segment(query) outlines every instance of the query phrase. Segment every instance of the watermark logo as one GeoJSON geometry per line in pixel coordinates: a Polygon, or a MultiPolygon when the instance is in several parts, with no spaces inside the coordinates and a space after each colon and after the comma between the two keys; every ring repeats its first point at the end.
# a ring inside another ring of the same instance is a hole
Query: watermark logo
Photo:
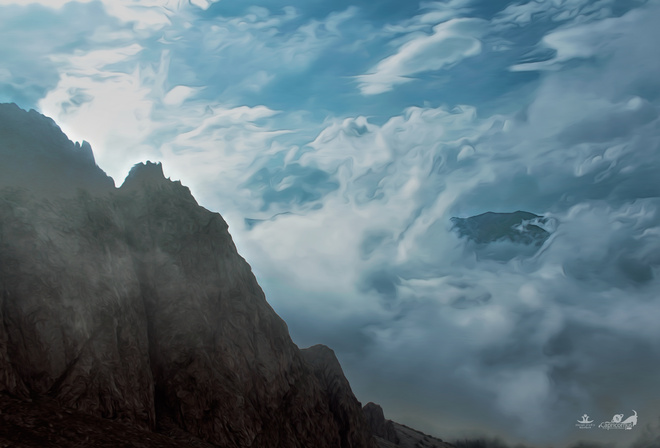
{"type": "Polygon", "coordinates": [[[623,419],[624,414],[618,414],[614,415],[611,421],[607,422],[603,422],[599,424],[599,428],[608,430],[615,429],[631,430],[637,423],[637,413],[633,409],[634,415],[631,416],[624,420],[623,419]]]}
{"type": "Polygon", "coordinates": [[[581,420],[577,420],[577,424],[575,426],[579,428],[580,429],[590,429],[594,427],[595,425],[588,415],[585,413],[581,418],[581,420]]]}

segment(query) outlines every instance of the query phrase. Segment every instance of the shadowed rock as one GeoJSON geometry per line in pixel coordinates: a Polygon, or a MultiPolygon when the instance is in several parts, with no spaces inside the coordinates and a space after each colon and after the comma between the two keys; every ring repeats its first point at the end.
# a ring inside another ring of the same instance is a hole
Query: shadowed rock
{"type": "Polygon", "coordinates": [[[384,414],[382,408],[375,403],[369,402],[364,406],[363,411],[372,434],[392,443],[398,444],[399,440],[396,434],[393,422],[384,418],[384,414]]]}
{"type": "Polygon", "coordinates": [[[454,448],[454,446],[438,438],[423,433],[407,426],[385,419],[383,411],[379,405],[371,402],[364,406],[363,411],[369,426],[376,441],[378,448],[454,448]]]}
{"type": "Polygon", "coordinates": [[[349,447],[368,446],[376,448],[360,404],[352,393],[349,382],[344,375],[342,368],[333,351],[325,345],[316,345],[301,351],[305,359],[312,368],[313,373],[320,382],[325,392],[330,408],[336,421],[340,423],[339,428],[341,443],[341,447],[349,447]]]}
{"type": "Polygon", "coordinates": [[[52,119],[46,117],[33,110],[27,113],[14,104],[0,104],[0,187],[20,187],[38,191],[40,195],[72,195],[80,188],[98,193],[114,190],[114,181],[96,165],[90,145],[86,141],[81,144],[71,142],[52,119]]]}

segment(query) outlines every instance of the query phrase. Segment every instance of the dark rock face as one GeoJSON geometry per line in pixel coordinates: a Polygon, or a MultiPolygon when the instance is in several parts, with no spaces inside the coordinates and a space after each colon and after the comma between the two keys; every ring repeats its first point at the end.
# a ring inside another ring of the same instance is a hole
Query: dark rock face
{"type": "Polygon", "coordinates": [[[385,419],[382,408],[376,404],[371,402],[364,406],[363,411],[369,426],[376,441],[378,448],[454,448],[454,446],[438,438],[423,433],[419,431],[398,423],[385,419]]]}
{"type": "Polygon", "coordinates": [[[64,408],[57,401],[46,399],[31,402],[16,399],[2,395],[0,401],[0,448],[55,448],[68,447],[113,448],[215,448],[216,446],[202,441],[187,433],[185,437],[181,435],[160,434],[138,427],[64,408]]]}
{"type": "Polygon", "coordinates": [[[339,424],[338,428],[342,447],[356,447],[367,446],[376,448],[368,425],[359,403],[352,393],[349,382],[345,377],[342,368],[333,351],[325,345],[316,345],[301,351],[305,359],[311,366],[314,374],[321,384],[325,392],[326,397],[335,420],[339,424]]]}
{"type": "Polygon", "coordinates": [[[114,189],[114,182],[96,165],[90,145],[84,141],[82,145],[72,143],[60,129],[53,120],[44,116],[33,110],[27,113],[14,104],[0,104],[0,175],[0,186],[20,187],[39,191],[39,195],[73,195],[80,188],[95,192],[106,192],[114,189]]]}
{"type": "Polygon", "coordinates": [[[363,411],[372,434],[392,443],[398,444],[399,440],[396,434],[393,422],[385,419],[382,407],[374,403],[370,402],[364,406],[363,411]]]}
{"type": "Polygon", "coordinates": [[[246,261],[238,255],[223,217],[199,206],[185,186],[165,179],[159,164],[136,165],[119,190],[95,164],[90,150],[71,144],[52,121],[32,111],[27,113],[9,104],[0,106],[0,242],[0,396],[35,400],[48,399],[71,410],[149,430],[224,447],[372,447],[371,441],[360,408],[336,360],[313,347],[302,354],[291,340],[285,324],[269,306],[246,261]],[[26,134],[34,126],[40,131],[26,134]]]}

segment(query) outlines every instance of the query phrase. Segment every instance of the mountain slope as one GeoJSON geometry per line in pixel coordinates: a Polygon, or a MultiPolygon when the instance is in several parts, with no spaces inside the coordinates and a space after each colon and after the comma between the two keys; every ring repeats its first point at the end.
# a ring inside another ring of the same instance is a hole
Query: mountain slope
{"type": "Polygon", "coordinates": [[[426,434],[402,424],[385,419],[382,408],[377,404],[370,402],[362,408],[368,424],[373,434],[379,448],[454,448],[454,445],[448,443],[438,438],[426,434]]]}
{"type": "Polygon", "coordinates": [[[44,401],[91,416],[108,419],[145,431],[154,431],[224,447],[373,447],[359,403],[348,388],[328,388],[289,337],[287,327],[268,304],[247,263],[238,254],[222,217],[199,206],[185,186],[164,178],[160,164],[137,164],[118,190],[95,164],[91,152],[67,141],[49,118],[8,105],[0,105],[0,152],[2,156],[0,194],[0,400],[32,400],[37,408],[44,401]],[[339,415],[333,405],[337,402],[344,403],[339,415]]]}

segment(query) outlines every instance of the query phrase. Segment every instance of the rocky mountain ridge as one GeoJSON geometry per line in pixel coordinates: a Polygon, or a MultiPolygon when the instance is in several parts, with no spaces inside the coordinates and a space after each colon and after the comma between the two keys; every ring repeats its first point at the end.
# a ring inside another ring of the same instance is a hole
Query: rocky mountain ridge
{"type": "Polygon", "coordinates": [[[137,164],[119,189],[96,165],[89,145],[73,145],[49,118],[9,105],[0,105],[0,296],[0,422],[7,431],[0,431],[0,446],[82,446],[94,439],[94,446],[174,446],[366,448],[376,447],[361,409],[331,349],[317,346],[301,352],[291,340],[286,325],[268,304],[246,261],[238,255],[223,217],[199,206],[185,186],[164,178],[160,164],[137,164]],[[126,426],[124,441],[102,435],[114,424],[126,426]],[[67,434],[59,425],[71,424],[71,418],[85,423],[77,434],[67,434]]]}

